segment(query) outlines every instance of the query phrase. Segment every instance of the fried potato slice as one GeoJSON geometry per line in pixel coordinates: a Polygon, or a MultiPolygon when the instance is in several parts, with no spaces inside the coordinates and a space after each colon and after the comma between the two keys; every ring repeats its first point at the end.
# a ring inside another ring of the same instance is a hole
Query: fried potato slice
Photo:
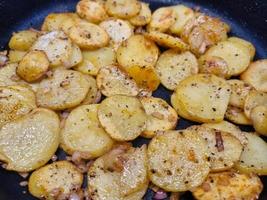
{"type": "Polygon", "coordinates": [[[108,65],[110,66],[102,67],[99,71],[96,78],[97,82],[97,86],[100,90],[102,94],[108,97],[108,96],[119,95],[133,96],[137,96],[139,92],[139,89],[136,83],[132,78],[128,76],[128,74],[124,72],[117,66],[113,65],[108,65]]]}
{"type": "Polygon", "coordinates": [[[15,63],[20,62],[27,53],[27,51],[26,51],[10,50],[8,54],[9,62],[11,63],[15,63]]]}
{"type": "Polygon", "coordinates": [[[87,80],[89,84],[89,90],[85,98],[82,102],[81,104],[85,105],[98,103],[99,102],[101,98],[101,94],[97,87],[97,84],[95,78],[89,75],[84,75],[87,80]]]}
{"type": "Polygon", "coordinates": [[[69,60],[72,50],[72,44],[70,40],[65,34],[63,31],[53,31],[40,36],[30,49],[32,50],[38,50],[43,51],[45,52],[52,67],[56,67],[62,65],[68,60],[69,60]]]}
{"type": "Polygon", "coordinates": [[[89,0],[80,0],[76,6],[76,11],[78,15],[82,18],[83,18],[92,23],[99,23],[107,18],[108,18],[108,16],[105,9],[104,4],[101,3],[101,2],[89,0]]]}
{"type": "Polygon", "coordinates": [[[248,144],[245,146],[243,151],[241,155],[240,162],[236,163],[235,168],[244,173],[255,173],[261,175],[267,175],[267,158],[266,156],[267,146],[266,142],[257,135],[253,133],[246,133],[246,137],[248,138],[248,144]]]}
{"type": "Polygon", "coordinates": [[[255,106],[251,111],[250,118],[252,122],[253,126],[257,133],[261,133],[259,134],[266,136],[267,134],[267,107],[265,106],[255,106]]]}
{"type": "Polygon", "coordinates": [[[109,135],[115,140],[122,141],[127,141],[132,140],[136,138],[145,130],[147,117],[143,107],[141,103],[137,98],[127,96],[118,95],[112,96],[107,98],[102,101],[99,107],[98,112],[98,117],[101,124],[109,135]]]}
{"type": "Polygon", "coordinates": [[[68,161],[58,161],[51,164],[49,164],[37,170],[31,174],[29,181],[29,192],[34,196],[38,198],[54,199],[58,197],[52,195],[58,190],[58,195],[69,195],[75,190],[80,188],[82,184],[83,180],[83,174],[79,171],[77,167],[68,161]]]}
{"type": "Polygon", "coordinates": [[[69,15],[63,19],[60,25],[60,29],[64,31],[64,33],[68,35],[69,37],[71,27],[75,26],[75,24],[81,22],[79,21],[83,21],[79,16],[78,14],[72,14],[70,15],[69,15]]]}
{"type": "Polygon", "coordinates": [[[266,78],[267,74],[267,59],[262,59],[264,60],[259,60],[254,62],[250,64],[248,68],[245,72],[241,74],[240,79],[249,84],[253,86],[256,90],[264,92],[267,92],[267,82],[266,78]]]}
{"type": "Polygon", "coordinates": [[[180,82],[180,83],[171,97],[171,102],[173,106],[180,116],[193,121],[202,122],[219,122],[223,120],[227,107],[230,97],[231,90],[229,86],[224,79],[217,77],[213,75],[202,74],[198,74],[189,77],[180,82]]]}
{"type": "Polygon", "coordinates": [[[64,66],[67,68],[71,68],[81,63],[83,59],[82,53],[78,45],[77,45],[73,43],[72,46],[72,48],[69,60],[64,63],[64,66]]]}
{"type": "Polygon", "coordinates": [[[1,128],[0,133],[0,150],[1,158],[5,158],[2,160],[8,164],[6,169],[20,172],[28,172],[40,167],[47,163],[57,150],[59,143],[59,125],[60,123],[57,114],[52,111],[43,108],[39,108],[34,110],[29,114],[23,117],[12,122],[6,124],[1,128]]]}
{"type": "Polygon", "coordinates": [[[140,12],[141,8],[141,4],[139,1],[135,0],[107,0],[105,6],[107,13],[111,16],[124,19],[127,19],[137,15],[140,12]]]}
{"type": "Polygon", "coordinates": [[[146,138],[150,138],[154,137],[157,133],[157,132],[174,129],[175,128],[178,121],[178,117],[176,112],[167,102],[162,99],[153,97],[143,97],[140,99],[143,106],[148,117],[146,125],[146,130],[142,132],[141,136],[145,137],[146,138]]]}
{"type": "Polygon", "coordinates": [[[252,123],[249,117],[248,119],[245,114],[243,109],[229,105],[226,111],[225,116],[226,119],[236,124],[243,125],[252,125],[252,123]]]}
{"type": "Polygon", "coordinates": [[[148,171],[149,177],[153,184],[157,185],[158,187],[162,188],[166,191],[177,192],[189,190],[200,185],[204,181],[208,174],[210,170],[210,165],[207,159],[207,154],[208,150],[204,139],[200,136],[189,130],[185,130],[181,131],[167,131],[163,134],[157,135],[152,139],[148,147],[148,171]]]}
{"type": "Polygon", "coordinates": [[[145,34],[146,36],[147,37],[153,41],[154,41],[159,45],[164,47],[176,49],[182,51],[188,50],[189,48],[189,46],[183,41],[179,38],[165,33],[162,33],[158,31],[150,31],[149,33],[145,34]]]}
{"type": "Polygon", "coordinates": [[[43,51],[33,50],[35,51],[30,51],[30,52],[26,54],[20,62],[16,70],[17,75],[19,76],[24,80],[28,82],[33,82],[41,79],[49,69],[49,61],[46,55],[43,51]]]}
{"type": "Polygon", "coordinates": [[[83,61],[77,65],[74,69],[83,73],[91,75],[96,76],[100,68],[105,66],[115,64],[116,62],[116,55],[113,49],[109,47],[105,47],[95,50],[83,50],[82,53],[83,61]]]}
{"type": "Polygon", "coordinates": [[[0,68],[0,86],[5,86],[16,85],[25,84],[25,82],[18,77],[16,73],[16,69],[18,65],[17,63],[9,63],[4,66],[5,67],[0,68]]]}
{"type": "Polygon", "coordinates": [[[62,110],[74,107],[80,104],[85,98],[89,90],[89,83],[84,76],[84,75],[78,72],[72,70],[58,69],[53,72],[53,76],[49,78],[45,79],[41,81],[38,89],[36,94],[37,98],[37,105],[55,110],[62,110]]]}
{"type": "Polygon", "coordinates": [[[224,171],[232,168],[236,162],[238,162],[240,158],[242,151],[243,146],[241,145],[240,141],[229,133],[202,126],[192,126],[186,129],[189,130],[201,136],[207,142],[208,148],[208,159],[211,164],[211,172],[224,171]]]}
{"type": "Polygon", "coordinates": [[[251,91],[250,91],[245,101],[244,108],[244,112],[247,118],[250,118],[251,116],[251,110],[257,106],[267,106],[267,93],[257,91],[253,90],[251,91]]]}
{"type": "Polygon", "coordinates": [[[30,49],[30,48],[37,39],[39,34],[38,33],[37,31],[27,30],[23,30],[25,31],[20,31],[16,33],[14,33],[9,42],[9,44],[8,44],[10,49],[21,51],[26,51],[30,49]]]}
{"type": "Polygon", "coordinates": [[[129,19],[128,19],[131,24],[135,26],[144,26],[150,22],[151,20],[151,11],[149,7],[149,4],[141,2],[141,9],[139,13],[135,16],[129,19]]]}
{"type": "Polygon", "coordinates": [[[162,53],[159,58],[155,67],[157,73],[160,79],[162,84],[168,89],[170,90],[174,90],[180,82],[181,81],[186,78],[194,74],[198,74],[198,63],[196,57],[192,53],[188,51],[181,53],[178,52],[172,49],[171,49],[162,53]]]}
{"type": "Polygon", "coordinates": [[[97,114],[98,109],[99,105],[97,104],[90,105],[83,105],[78,107],[71,111],[65,122],[64,127],[61,132],[61,138],[60,145],[64,151],[71,155],[76,152],[80,152],[82,158],[86,159],[90,159],[98,157],[109,151],[112,147],[113,143],[112,139],[109,136],[101,126],[98,119],[97,114]]]}
{"type": "Polygon", "coordinates": [[[107,45],[109,41],[109,36],[104,29],[96,25],[89,22],[84,21],[80,21],[70,28],[69,32],[69,36],[72,40],[75,43],[80,47],[86,49],[97,49],[103,47],[107,45]]]}
{"type": "Polygon", "coordinates": [[[258,199],[260,194],[263,189],[263,185],[260,179],[257,175],[251,174],[243,174],[236,172],[229,171],[231,172],[225,172],[210,174],[202,185],[192,190],[194,197],[198,200],[211,200],[232,199],[258,199]]]}
{"type": "Polygon", "coordinates": [[[256,50],[253,44],[252,43],[241,38],[235,37],[232,37],[228,38],[228,41],[235,42],[240,44],[249,49],[250,53],[250,57],[251,61],[253,60],[256,52],[256,50]]]}

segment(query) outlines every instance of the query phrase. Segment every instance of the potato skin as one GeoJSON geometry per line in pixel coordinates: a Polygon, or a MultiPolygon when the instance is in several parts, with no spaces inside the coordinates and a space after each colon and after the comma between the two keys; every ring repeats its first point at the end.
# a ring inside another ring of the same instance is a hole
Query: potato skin
{"type": "Polygon", "coordinates": [[[14,50],[25,51],[29,50],[30,48],[37,39],[38,37],[38,33],[34,31],[29,30],[25,30],[14,34],[10,40],[9,43],[9,48],[14,50]]]}

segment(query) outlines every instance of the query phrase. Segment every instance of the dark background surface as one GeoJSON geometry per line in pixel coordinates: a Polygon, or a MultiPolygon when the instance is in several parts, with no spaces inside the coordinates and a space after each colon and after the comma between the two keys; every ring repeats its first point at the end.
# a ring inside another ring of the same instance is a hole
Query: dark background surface
{"type": "MultiPolygon", "coordinates": [[[[181,3],[193,7],[200,7],[202,11],[214,16],[218,16],[231,25],[232,29],[231,35],[237,35],[250,41],[256,46],[257,52],[256,58],[267,58],[267,38],[267,0],[196,0],[198,1],[190,0],[145,0],[150,3],[150,7],[154,9],[161,6],[171,5],[177,3],[181,3]]],[[[33,27],[38,28],[42,22],[45,16],[52,12],[74,11],[77,0],[0,0],[0,49],[5,48],[12,32],[33,27]]],[[[24,180],[15,173],[6,171],[0,168],[0,200],[30,200],[34,199],[28,193],[24,194],[27,189],[19,186],[19,182],[24,180]]],[[[153,95],[166,99],[169,103],[169,98],[170,92],[161,87],[153,95]]],[[[182,129],[192,124],[185,120],[180,120],[176,129],[182,129]]],[[[143,139],[139,139],[133,142],[136,146],[148,141],[143,139]]],[[[267,200],[267,190],[264,190],[261,196],[260,200],[267,200]]],[[[145,198],[150,200],[152,195],[149,190],[145,198]]],[[[60,158],[64,158],[64,153],[58,150],[58,154],[60,158]]],[[[187,193],[183,199],[192,199],[191,195],[187,193]]],[[[267,188],[267,178],[263,178],[264,184],[267,188]]],[[[248,130],[248,127],[240,127],[244,130],[248,130]]]]}

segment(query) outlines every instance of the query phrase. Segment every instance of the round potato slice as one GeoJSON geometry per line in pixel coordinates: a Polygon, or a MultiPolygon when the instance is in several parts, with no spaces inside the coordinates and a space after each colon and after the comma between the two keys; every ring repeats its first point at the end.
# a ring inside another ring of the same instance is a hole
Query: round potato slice
{"type": "Polygon", "coordinates": [[[74,107],[80,104],[85,98],[88,92],[89,88],[89,83],[86,79],[84,75],[78,72],[72,70],[58,69],[53,72],[53,76],[50,77],[41,81],[36,93],[37,99],[37,104],[40,106],[49,108],[55,110],[62,110],[74,107]]]}
{"type": "Polygon", "coordinates": [[[18,77],[16,73],[16,71],[18,64],[16,63],[9,63],[4,66],[5,67],[0,68],[0,86],[5,86],[14,85],[25,84],[25,82],[18,77]]]}
{"type": "Polygon", "coordinates": [[[193,54],[188,51],[183,53],[180,53],[172,49],[166,51],[161,54],[159,58],[155,67],[157,73],[160,79],[162,84],[168,89],[170,90],[174,90],[180,82],[181,81],[186,78],[194,74],[198,74],[198,63],[196,58],[193,54]]]}
{"type": "Polygon", "coordinates": [[[102,94],[108,97],[110,96],[119,95],[133,96],[137,96],[139,92],[139,89],[135,81],[131,78],[124,72],[114,65],[108,65],[110,66],[102,67],[99,71],[97,77],[97,86],[100,90],[102,94]]]}
{"type": "Polygon", "coordinates": [[[76,152],[81,152],[82,158],[86,159],[90,159],[98,157],[110,150],[113,144],[113,141],[100,125],[97,115],[98,107],[100,105],[94,104],[90,105],[83,105],[78,107],[71,111],[71,112],[66,120],[65,125],[61,133],[61,138],[60,145],[68,154],[72,154],[76,152]]]}
{"type": "Polygon", "coordinates": [[[141,4],[139,1],[135,0],[107,0],[105,6],[107,13],[111,16],[113,16],[119,18],[127,19],[137,15],[140,12],[141,8],[141,4]]]}
{"type": "Polygon", "coordinates": [[[74,15],[70,15],[63,20],[62,21],[60,25],[60,29],[62,29],[65,33],[66,34],[69,36],[71,27],[74,26],[75,26],[75,24],[83,20],[78,16],[80,15],[76,14],[72,14],[74,15]]]}
{"type": "Polygon", "coordinates": [[[159,98],[151,97],[144,97],[140,99],[142,104],[144,107],[145,111],[148,116],[146,128],[146,130],[142,132],[142,136],[147,138],[151,138],[155,136],[156,135],[158,131],[162,131],[174,129],[176,126],[178,119],[178,117],[176,111],[165,101],[159,98]]]}
{"type": "Polygon", "coordinates": [[[210,165],[207,159],[207,146],[204,139],[200,136],[189,130],[182,131],[168,131],[163,134],[155,136],[151,141],[148,147],[148,172],[151,182],[166,191],[177,192],[189,190],[200,185],[204,181],[208,174],[210,170],[210,165]]]}
{"type": "Polygon", "coordinates": [[[29,50],[30,48],[37,39],[38,37],[38,32],[36,31],[29,30],[25,30],[17,33],[14,33],[9,42],[9,48],[14,50],[25,51],[29,50]]]}
{"type": "Polygon", "coordinates": [[[244,107],[244,111],[247,118],[250,118],[251,116],[251,110],[257,106],[267,106],[267,93],[257,91],[253,90],[251,91],[250,91],[245,101],[244,107]]]}
{"type": "Polygon", "coordinates": [[[105,30],[97,25],[84,21],[80,21],[70,28],[69,32],[69,36],[72,40],[75,43],[80,47],[86,49],[97,49],[103,47],[107,45],[109,41],[109,37],[105,30]]]}
{"type": "Polygon", "coordinates": [[[265,136],[267,136],[267,107],[265,106],[255,106],[251,111],[250,119],[251,119],[253,126],[257,133],[259,133],[265,136]]]}
{"type": "Polygon", "coordinates": [[[34,51],[30,51],[30,52],[26,54],[20,62],[16,70],[17,75],[21,77],[24,80],[28,82],[33,82],[41,79],[49,69],[49,61],[46,55],[43,51],[39,51],[35,50],[34,51]]]}
{"type": "Polygon", "coordinates": [[[263,185],[260,179],[257,175],[251,174],[243,174],[236,172],[224,172],[218,173],[210,174],[202,185],[192,190],[194,197],[198,200],[206,200],[210,199],[214,200],[227,199],[258,199],[260,194],[263,189],[263,185]]]}
{"type": "Polygon", "coordinates": [[[249,49],[250,53],[250,57],[251,61],[253,60],[256,52],[256,50],[254,46],[251,42],[245,40],[237,37],[232,37],[228,38],[228,41],[235,42],[240,44],[249,49]]]}
{"type": "Polygon", "coordinates": [[[248,119],[245,114],[243,109],[229,105],[227,109],[225,114],[225,118],[232,122],[236,124],[245,125],[252,125],[252,123],[249,117],[248,119]]]}
{"type": "Polygon", "coordinates": [[[47,163],[57,150],[59,143],[59,125],[60,123],[57,114],[49,110],[40,108],[34,110],[29,114],[22,118],[16,120],[12,122],[6,124],[1,128],[0,133],[0,150],[1,158],[5,158],[2,160],[8,164],[6,169],[21,172],[28,172],[40,167],[47,163]]]}
{"type": "Polygon", "coordinates": [[[0,127],[7,123],[15,120],[29,113],[34,109],[36,108],[36,100],[34,92],[26,87],[15,85],[17,86],[0,86],[0,107],[1,111],[0,116],[0,127]]]}
{"type": "Polygon", "coordinates": [[[143,107],[141,103],[137,98],[119,95],[109,97],[102,101],[99,107],[98,112],[98,117],[101,124],[110,136],[114,139],[120,141],[126,141],[133,140],[136,138],[145,130],[147,117],[143,107]]]}
{"type": "Polygon", "coordinates": [[[77,65],[82,62],[83,58],[82,53],[79,47],[77,46],[79,45],[73,44],[72,43],[72,48],[69,60],[64,62],[64,66],[67,68],[71,68],[77,65]]]}
{"type": "Polygon", "coordinates": [[[76,11],[78,15],[82,18],[86,19],[88,21],[94,23],[98,23],[106,19],[108,16],[106,12],[105,8],[103,4],[97,1],[87,0],[80,0],[76,6],[76,11]]]}
{"type": "Polygon", "coordinates": [[[129,19],[129,21],[132,25],[137,26],[144,26],[150,22],[151,18],[151,11],[149,7],[149,4],[141,2],[141,9],[139,13],[135,16],[129,19]]]}
{"type": "Polygon", "coordinates": [[[251,86],[243,81],[236,79],[232,79],[227,81],[227,82],[231,87],[231,94],[229,104],[236,107],[244,109],[245,100],[250,91],[253,89],[252,86],[251,86]]]}
{"type": "Polygon", "coordinates": [[[201,136],[207,142],[208,148],[208,159],[211,164],[211,172],[224,171],[232,168],[236,162],[238,162],[241,155],[243,146],[241,145],[240,141],[229,133],[201,126],[192,126],[187,129],[201,136]]]}
{"type": "Polygon", "coordinates": [[[26,51],[10,50],[8,54],[9,62],[12,63],[16,63],[20,62],[27,53],[26,51]]]}
{"type": "Polygon", "coordinates": [[[171,97],[171,103],[178,113],[178,115],[190,120],[200,122],[219,122],[223,120],[227,107],[230,97],[231,90],[230,87],[224,79],[217,77],[213,75],[203,74],[198,74],[189,77],[180,82],[180,83],[171,97]]]}
{"type": "Polygon", "coordinates": [[[264,92],[267,92],[267,82],[266,78],[267,74],[267,59],[265,60],[259,60],[252,63],[250,65],[247,70],[243,73],[241,74],[240,78],[247,83],[253,86],[256,90],[264,92]]]}
{"type": "Polygon", "coordinates": [[[95,78],[91,77],[93,76],[85,75],[85,77],[87,80],[89,84],[89,90],[85,98],[82,102],[81,104],[85,105],[98,103],[99,102],[101,98],[101,94],[97,87],[97,84],[95,78]]]}
{"type": "Polygon", "coordinates": [[[37,170],[31,174],[29,181],[29,192],[34,196],[38,198],[42,198],[51,199],[57,198],[58,197],[53,195],[57,189],[60,192],[56,195],[70,195],[74,191],[80,188],[83,182],[83,175],[79,171],[77,167],[67,161],[58,161],[51,164],[45,166],[37,170]]]}

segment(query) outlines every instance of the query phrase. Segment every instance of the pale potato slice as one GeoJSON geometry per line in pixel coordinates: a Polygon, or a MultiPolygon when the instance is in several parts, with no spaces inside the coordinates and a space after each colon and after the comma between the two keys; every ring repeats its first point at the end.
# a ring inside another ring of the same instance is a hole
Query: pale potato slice
{"type": "Polygon", "coordinates": [[[198,200],[211,200],[234,199],[242,199],[246,200],[253,199],[258,199],[260,194],[263,189],[263,185],[260,179],[257,175],[251,174],[243,174],[236,172],[231,171],[229,172],[225,172],[210,174],[202,185],[192,190],[194,197],[198,200]]]}
{"type": "Polygon", "coordinates": [[[18,65],[17,63],[9,63],[4,66],[5,67],[0,68],[0,86],[4,86],[15,85],[25,84],[25,82],[18,77],[16,73],[16,69],[18,65]]]}
{"type": "Polygon", "coordinates": [[[26,51],[30,49],[30,48],[37,39],[38,37],[38,32],[30,30],[26,30],[22,31],[19,32],[15,33],[14,33],[9,42],[9,44],[8,44],[10,49],[21,51],[26,51]]]}
{"type": "Polygon", "coordinates": [[[232,79],[227,81],[227,82],[231,87],[231,94],[229,104],[233,106],[238,107],[243,109],[244,108],[245,100],[250,91],[254,88],[253,87],[241,80],[236,79],[232,79]]]}
{"type": "Polygon", "coordinates": [[[89,75],[84,75],[87,80],[89,84],[89,90],[85,98],[82,102],[81,104],[85,105],[97,103],[101,100],[101,92],[98,90],[97,85],[95,78],[89,75]]]}
{"type": "Polygon", "coordinates": [[[175,23],[172,25],[171,26],[169,29],[171,33],[176,35],[180,35],[182,31],[184,26],[185,26],[188,21],[194,17],[194,11],[190,8],[183,5],[176,5],[171,7],[172,9],[176,15],[175,23]]]}
{"type": "Polygon", "coordinates": [[[127,141],[132,140],[136,138],[145,130],[147,117],[143,107],[141,103],[137,98],[119,95],[109,97],[102,101],[99,107],[98,112],[98,117],[101,124],[109,135],[114,139],[120,141],[127,141]]]}
{"type": "Polygon", "coordinates": [[[261,175],[267,175],[267,159],[266,154],[267,150],[267,146],[266,142],[257,135],[253,133],[246,133],[246,137],[248,138],[248,143],[245,147],[241,155],[240,162],[237,163],[235,167],[241,172],[246,173],[255,173],[261,175]]]}
{"type": "Polygon", "coordinates": [[[56,151],[58,147],[59,143],[59,127],[60,123],[57,114],[49,110],[40,108],[34,110],[29,114],[21,118],[7,124],[2,127],[0,131],[0,150],[1,158],[5,158],[2,160],[8,164],[6,169],[21,172],[26,172],[31,171],[42,166],[49,161],[56,151]]]}
{"type": "Polygon", "coordinates": [[[171,49],[162,53],[159,58],[155,67],[157,73],[160,79],[162,84],[168,89],[170,90],[174,90],[180,82],[181,81],[186,78],[194,74],[198,74],[198,63],[196,57],[192,53],[188,51],[181,53],[178,52],[172,49],[171,49]]]}
{"type": "Polygon", "coordinates": [[[146,138],[150,138],[154,137],[157,133],[157,132],[174,129],[175,128],[178,121],[178,117],[176,112],[167,102],[162,99],[153,97],[143,97],[140,99],[143,106],[147,115],[148,115],[147,123],[145,131],[143,131],[141,135],[146,138]]]}
{"type": "Polygon", "coordinates": [[[53,195],[57,189],[59,193],[54,195],[70,195],[74,191],[80,188],[82,184],[83,180],[83,176],[75,165],[67,161],[58,161],[51,164],[45,166],[39,169],[32,173],[29,179],[29,186],[28,184],[29,191],[32,195],[38,198],[54,199],[58,197],[53,195]]]}
{"type": "Polygon", "coordinates": [[[151,141],[148,147],[148,171],[149,177],[153,184],[157,185],[158,187],[162,188],[166,191],[177,192],[189,190],[200,185],[204,181],[208,174],[210,170],[210,165],[207,159],[207,154],[208,150],[204,139],[200,136],[189,130],[185,130],[181,131],[167,131],[162,134],[155,136],[151,141]]]}
{"type": "Polygon", "coordinates": [[[33,50],[35,51],[30,51],[30,52],[26,54],[20,62],[16,70],[17,75],[24,80],[28,82],[32,82],[40,80],[45,74],[48,71],[49,67],[49,61],[46,55],[43,51],[33,50]]]}
{"type": "Polygon", "coordinates": [[[29,113],[34,109],[36,108],[36,101],[34,92],[26,87],[15,85],[17,86],[0,86],[0,107],[1,111],[0,116],[0,127],[7,123],[15,120],[29,113]]]}
{"type": "Polygon", "coordinates": [[[267,82],[266,78],[267,74],[267,60],[263,59],[265,60],[259,60],[254,62],[250,64],[248,68],[245,72],[241,74],[240,79],[253,86],[256,90],[264,92],[267,92],[267,82]]]}
{"type": "Polygon", "coordinates": [[[142,67],[154,67],[157,61],[159,53],[159,50],[155,43],[142,35],[133,35],[125,41],[122,44],[118,49],[117,52],[117,60],[121,67],[122,66],[127,72],[127,68],[130,68],[135,66],[142,67]]]}
{"type": "Polygon", "coordinates": [[[91,75],[96,76],[100,68],[105,66],[115,64],[116,62],[116,55],[113,49],[109,47],[105,47],[95,50],[83,50],[82,53],[83,61],[77,65],[74,69],[83,73],[91,75]]]}
{"type": "Polygon", "coordinates": [[[231,37],[227,39],[229,40],[227,41],[235,42],[240,44],[244,46],[249,49],[250,53],[250,57],[251,61],[253,60],[256,52],[256,50],[253,44],[252,43],[241,38],[235,37],[231,37]]]}
{"type": "Polygon", "coordinates": [[[149,4],[141,2],[141,9],[139,13],[135,16],[129,19],[128,19],[131,24],[135,26],[144,26],[150,22],[151,20],[151,11],[149,7],[149,4]]]}
{"type": "Polygon", "coordinates": [[[236,124],[243,125],[252,125],[252,123],[249,117],[248,119],[245,114],[243,109],[229,105],[226,111],[225,116],[226,119],[236,124]]]}
{"type": "Polygon", "coordinates": [[[37,98],[37,105],[55,110],[62,110],[74,107],[80,104],[85,98],[89,90],[89,83],[84,76],[84,75],[78,72],[72,70],[58,69],[54,71],[52,76],[48,78],[41,81],[36,94],[37,98]]]}
{"type": "Polygon", "coordinates": [[[106,19],[108,16],[105,9],[104,5],[101,2],[89,0],[80,0],[76,6],[76,11],[78,15],[82,18],[86,19],[88,21],[94,23],[98,23],[106,19]]]}
{"type": "Polygon", "coordinates": [[[229,75],[234,76],[241,74],[242,72],[246,70],[250,63],[250,53],[248,48],[238,43],[229,41],[223,41],[212,47],[207,51],[205,55],[208,56],[213,56],[221,58],[227,63],[229,70],[229,75]]]}
{"type": "Polygon", "coordinates": [[[61,136],[60,145],[64,151],[71,155],[76,152],[80,152],[82,158],[86,159],[90,159],[98,157],[109,151],[113,145],[113,141],[101,126],[98,119],[97,114],[98,109],[99,105],[97,104],[90,105],[83,105],[78,107],[71,111],[66,120],[64,127],[61,132],[61,136]]]}
{"type": "Polygon", "coordinates": [[[164,47],[176,49],[182,51],[188,50],[189,48],[189,46],[183,41],[179,38],[165,33],[162,33],[158,31],[150,31],[149,33],[145,34],[148,38],[154,41],[159,45],[164,47]]]}
{"type": "Polygon", "coordinates": [[[202,126],[192,126],[186,129],[189,130],[201,136],[207,142],[208,148],[208,161],[209,161],[211,165],[210,170],[211,168],[211,172],[224,171],[232,168],[236,162],[238,162],[240,158],[242,151],[243,146],[241,145],[240,141],[229,133],[210,128],[202,126]]]}
{"type": "Polygon", "coordinates": [[[252,122],[253,126],[257,133],[259,133],[265,136],[267,136],[267,107],[265,106],[255,106],[251,111],[250,118],[252,122]]]}
{"type": "Polygon", "coordinates": [[[189,77],[180,82],[180,83],[171,97],[171,101],[173,106],[176,110],[180,116],[193,121],[202,122],[219,122],[223,120],[227,107],[230,97],[231,90],[229,86],[224,79],[217,77],[213,75],[203,74],[198,74],[189,77]]]}
{"type": "Polygon", "coordinates": [[[113,65],[108,65],[110,66],[102,67],[98,72],[96,80],[97,80],[97,86],[100,90],[102,94],[108,97],[108,96],[119,95],[133,96],[137,96],[139,92],[139,89],[135,81],[131,78],[117,66],[113,65]]]}
{"type": "Polygon", "coordinates": [[[229,133],[233,136],[237,138],[243,146],[247,144],[247,139],[244,133],[235,125],[227,121],[222,121],[218,123],[206,123],[202,124],[202,126],[215,129],[221,131],[229,133]]]}
{"type": "Polygon", "coordinates": [[[251,91],[250,91],[245,101],[244,107],[244,111],[247,118],[250,118],[251,114],[251,111],[254,107],[259,106],[267,106],[267,93],[257,91],[253,90],[251,91]]]}
{"type": "Polygon", "coordinates": [[[97,25],[84,21],[80,21],[70,28],[69,32],[69,36],[75,44],[76,43],[79,47],[83,48],[88,49],[97,49],[103,47],[107,45],[109,41],[109,36],[104,29],[100,27],[97,25]]]}
{"type": "Polygon", "coordinates": [[[65,61],[64,66],[67,68],[71,68],[79,64],[83,61],[83,56],[81,51],[78,45],[74,44],[72,44],[72,48],[69,60],[67,61],[65,61]]]}
{"type": "Polygon", "coordinates": [[[45,52],[47,56],[51,66],[54,67],[62,65],[68,60],[69,60],[72,50],[72,44],[70,40],[65,34],[64,32],[60,31],[53,31],[39,37],[36,42],[35,42],[31,48],[31,50],[38,50],[43,51],[45,52]]]}
{"type": "Polygon", "coordinates": [[[8,54],[9,62],[14,63],[20,62],[27,53],[27,51],[26,51],[10,50],[8,54]]]}
{"type": "Polygon", "coordinates": [[[165,32],[175,23],[176,19],[176,12],[170,7],[161,7],[154,11],[152,14],[151,20],[147,27],[149,31],[154,31],[165,32]]]}
{"type": "Polygon", "coordinates": [[[135,0],[107,0],[105,6],[107,13],[111,16],[113,16],[119,18],[127,19],[137,15],[140,12],[141,8],[141,4],[139,1],[135,0]]]}

